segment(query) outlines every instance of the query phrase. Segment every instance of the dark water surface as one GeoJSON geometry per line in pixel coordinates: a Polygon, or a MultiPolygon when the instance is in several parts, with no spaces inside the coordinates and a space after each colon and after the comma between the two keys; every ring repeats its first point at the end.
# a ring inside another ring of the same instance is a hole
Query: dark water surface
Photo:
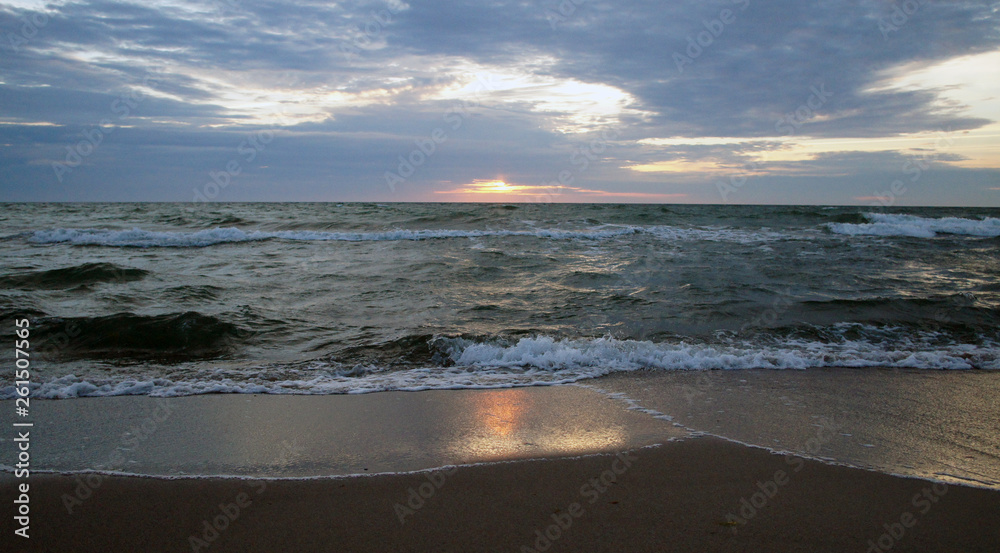
{"type": "MultiPolygon", "coordinates": [[[[213,392],[331,393],[520,385],[579,381],[612,373],[640,370],[855,367],[939,369],[1000,369],[1000,209],[902,208],[887,212],[855,207],[502,204],[5,204],[0,212],[0,323],[12,329],[14,317],[29,317],[36,355],[33,395],[46,398],[125,394],[182,395],[213,392]]],[[[14,397],[11,375],[3,374],[0,398],[14,397]]]]}

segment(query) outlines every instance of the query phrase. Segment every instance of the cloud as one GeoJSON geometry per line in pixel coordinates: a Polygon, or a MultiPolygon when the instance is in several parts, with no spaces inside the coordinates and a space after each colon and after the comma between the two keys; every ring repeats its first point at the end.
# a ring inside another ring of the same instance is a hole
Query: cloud
{"type": "Polygon", "coordinates": [[[962,150],[933,148],[922,154],[905,143],[876,150],[866,140],[988,129],[993,121],[948,95],[955,82],[904,84],[907,76],[957,59],[1000,49],[997,7],[970,1],[923,3],[903,21],[884,0],[855,2],[722,0],[542,2],[432,0],[343,2],[94,1],[45,3],[44,13],[0,5],[0,36],[7,37],[0,63],[0,189],[5,197],[189,200],[193,189],[235,157],[246,136],[267,131],[275,136],[219,199],[426,199],[458,194],[452,184],[502,178],[536,192],[569,170],[576,181],[564,185],[563,196],[648,200],[695,199],[719,177],[758,163],[753,175],[773,175],[773,189],[756,188],[755,198],[787,198],[781,177],[878,179],[922,155],[930,171],[958,171],[962,150]],[[62,183],[51,170],[87,132],[109,119],[115,129],[62,183]],[[385,176],[438,128],[447,136],[396,192],[385,185],[385,176]],[[617,137],[597,154],[588,146],[601,130],[614,129],[617,137]],[[808,144],[837,139],[859,141],[853,146],[808,149],[808,144]],[[23,20],[43,13],[45,24],[26,34],[23,20]],[[122,117],[122,97],[143,98],[122,117]]]}

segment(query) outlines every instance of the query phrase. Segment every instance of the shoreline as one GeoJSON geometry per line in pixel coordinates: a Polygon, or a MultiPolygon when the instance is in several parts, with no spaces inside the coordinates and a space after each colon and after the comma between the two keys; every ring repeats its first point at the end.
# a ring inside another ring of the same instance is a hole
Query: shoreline
{"type": "MultiPolygon", "coordinates": [[[[837,458],[861,435],[891,422],[891,430],[915,428],[911,441],[865,449],[875,455],[936,439],[923,421],[947,421],[978,412],[977,425],[995,408],[978,402],[1000,378],[840,370],[812,374],[768,371],[719,371],[610,377],[581,385],[316,396],[210,395],[164,398],[140,396],[33,402],[30,540],[13,541],[15,551],[331,551],[478,551],[532,553],[564,551],[867,551],[993,552],[1000,548],[1000,527],[982,523],[1000,518],[1000,489],[856,465],[837,458]],[[919,398],[967,398],[953,409],[926,401],[904,421],[884,417],[877,411],[849,412],[874,397],[884,409],[919,398]],[[829,393],[850,385],[850,397],[829,393]]],[[[1,472],[0,494],[14,499],[23,480],[1,472]]],[[[4,517],[0,532],[14,533],[15,517],[4,517]]],[[[925,454],[948,455],[952,449],[923,447],[925,454]]],[[[13,441],[2,439],[6,459],[13,441]]]]}
{"type": "Polygon", "coordinates": [[[592,389],[615,395],[640,408],[669,414],[674,422],[690,430],[773,451],[788,451],[818,460],[887,473],[991,489],[1000,489],[1000,450],[991,421],[1000,420],[1000,405],[993,399],[1000,394],[1000,372],[879,368],[875,369],[830,368],[801,371],[765,370],[668,371],[626,375],[611,375],[588,383],[592,389]]]}
{"type": "MultiPolygon", "coordinates": [[[[36,426],[32,441],[33,469],[62,473],[82,471],[119,475],[170,477],[220,476],[237,477],[299,477],[408,472],[502,460],[568,457],[632,448],[703,434],[779,454],[787,452],[824,462],[873,470],[888,474],[1000,490],[1000,444],[992,443],[990,421],[1000,419],[1000,405],[991,400],[1000,392],[1000,372],[841,369],[800,371],[753,370],[645,372],[615,375],[567,385],[488,389],[319,395],[213,394],[176,397],[123,396],[33,401],[36,426]]],[[[0,456],[13,459],[15,442],[0,435],[0,456]]],[[[12,409],[1,409],[0,424],[12,423],[12,409]]]]}
{"type": "MultiPolygon", "coordinates": [[[[484,390],[447,390],[416,392],[386,392],[358,395],[205,395],[170,398],[136,396],[32,402],[35,428],[32,435],[33,468],[59,472],[96,471],[168,477],[206,476],[297,477],[403,472],[482,462],[588,454],[646,446],[684,436],[686,432],[664,421],[627,409],[604,394],[575,385],[484,390]]],[[[14,442],[0,436],[0,453],[4,459],[16,455],[14,442]]],[[[11,410],[0,410],[0,424],[8,424],[11,410]]]]}
{"type": "MultiPolygon", "coordinates": [[[[596,457],[614,456],[616,452],[604,451],[573,455],[553,454],[545,456],[514,458],[499,460],[458,463],[408,470],[335,474],[307,476],[260,476],[225,474],[205,474],[163,475],[90,469],[68,470],[44,469],[32,469],[30,474],[48,477],[61,477],[74,478],[93,474],[102,478],[143,479],[168,482],[175,481],[224,481],[311,482],[402,476],[413,476],[453,470],[480,467],[491,467],[522,463],[558,461],[578,461],[596,457]]],[[[626,450],[630,452],[657,449],[673,443],[694,440],[713,440],[782,457],[794,457],[832,467],[858,470],[899,479],[920,481],[930,484],[942,484],[1000,493],[1000,489],[983,482],[970,479],[948,480],[926,476],[893,472],[877,468],[852,464],[827,458],[812,457],[792,451],[776,449],[741,441],[724,436],[693,430],[687,437],[676,437],[626,450]]],[[[0,466],[0,487],[5,479],[13,479],[12,467],[0,466]]]]}
{"type": "MultiPolygon", "coordinates": [[[[865,551],[872,543],[878,551],[994,551],[1000,543],[1000,527],[981,523],[1000,517],[1000,492],[899,477],[792,456],[780,455],[706,436],[646,448],[568,458],[508,461],[403,474],[387,474],[320,480],[242,480],[206,478],[168,480],[117,476],[106,477],[83,498],[66,506],[66,497],[77,493],[86,476],[32,475],[32,539],[14,543],[20,551],[72,550],[217,551],[331,550],[454,551],[737,551],[752,547],[774,551],[865,551]]],[[[0,488],[8,495],[14,479],[0,475],[0,488]]],[[[12,520],[6,517],[2,531],[12,532],[12,520]]]]}

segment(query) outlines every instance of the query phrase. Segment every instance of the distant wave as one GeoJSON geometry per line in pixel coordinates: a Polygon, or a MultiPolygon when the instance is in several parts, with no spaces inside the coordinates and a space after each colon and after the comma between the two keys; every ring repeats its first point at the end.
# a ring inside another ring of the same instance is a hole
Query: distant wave
{"type": "Polygon", "coordinates": [[[633,227],[619,227],[608,229],[576,230],[578,231],[549,229],[526,231],[502,230],[468,230],[446,229],[416,230],[397,230],[377,232],[264,231],[246,231],[236,228],[218,228],[192,232],[162,232],[144,230],[137,228],[128,230],[86,229],[59,229],[34,232],[30,240],[36,243],[67,243],[78,245],[133,247],[202,247],[226,243],[237,243],[277,239],[297,241],[382,241],[423,240],[453,238],[470,238],[490,236],[531,236],[556,239],[600,239],[639,232],[633,227]]]}
{"type": "MultiPolygon", "coordinates": [[[[610,338],[582,339],[558,339],[546,336],[526,337],[513,342],[484,339],[436,337],[419,346],[426,351],[418,355],[426,361],[418,366],[408,363],[402,368],[390,368],[371,358],[353,366],[330,361],[316,361],[283,371],[280,379],[258,368],[244,371],[242,375],[231,369],[219,370],[216,379],[201,374],[197,379],[119,377],[111,379],[66,375],[32,386],[33,397],[60,398],[124,395],[179,396],[212,393],[325,394],[362,393],[393,390],[412,391],[435,389],[473,389],[573,383],[614,373],[642,370],[767,369],[809,369],[827,367],[878,367],[924,369],[1000,369],[1000,350],[993,343],[977,346],[969,344],[937,345],[913,336],[892,346],[854,337],[860,330],[844,328],[839,342],[785,338],[764,346],[747,343],[730,344],[664,343],[610,338]]],[[[0,389],[0,400],[14,397],[13,385],[0,389]]],[[[387,347],[398,348],[402,343],[394,342],[387,347]]]]}
{"type": "Polygon", "coordinates": [[[55,289],[104,282],[127,282],[141,279],[149,274],[145,270],[118,266],[110,263],[86,263],[76,266],[40,271],[33,271],[8,275],[0,277],[0,285],[15,288],[42,289],[55,289]]]}
{"type": "Polygon", "coordinates": [[[128,230],[94,229],[59,229],[36,231],[32,233],[29,240],[34,243],[43,244],[65,243],[84,246],[141,247],[205,247],[219,244],[252,242],[278,239],[294,241],[411,241],[458,238],[503,237],[532,237],[557,240],[603,240],[625,235],[645,234],[672,241],[727,241],[748,243],[792,238],[787,234],[763,230],[751,231],[727,228],[689,228],[662,226],[603,225],[599,227],[576,230],[553,229],[517,230],[500,229],[492,230],[430,229],[412,230],[403,229],[377,232],[270,231],[247,231],[236,228],[217,228],[191,232],[151,231],[135,228],[128,230]]]}
{"type": "Polygon", "coordinates": [[[913,215],[897,214],[865,213],[864,216],[868,223],[829,223],[828,227],[833,233],[848,235],[903,236],[922,238],[932,238],[940,234],[986,237],[1000,237],[1000,219],[989,217],[979,220],[953,217],[937,218],[926,218],[913,215]]]}

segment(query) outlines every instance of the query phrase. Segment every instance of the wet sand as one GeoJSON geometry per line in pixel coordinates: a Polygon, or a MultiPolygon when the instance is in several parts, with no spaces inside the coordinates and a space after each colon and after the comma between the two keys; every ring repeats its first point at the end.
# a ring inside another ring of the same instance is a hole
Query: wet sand
{"type": "Polygon", "coordinates": [[[1000,489],[1000,437],[997,425],[1000,415],[1000,371],[960,370],[842,369],[776,370],[650,371],[586,381],[585,385],[625,396],[640,407],[667,413],[686,428],[772,449],[791,452],[882,471],[1000,489]]]}
{"type": "MultiPolygon", "coordinates": [[[[533,551],[772,551],[916,551],[995,552],[1000,544],[1000,492],[898,477],[782,456],[705,436],[623,454],[567,459],[517,461],[464,467],[448,471],[314,480],[164,479],[90,476],[93,486],[88,497],[63,504],[87,483],[87,476],[39,475],[33,476],[31,540],[13,539],[11,517],[4,517],[3,530],[6,551],[464,551],[516,552],[533,551]]],[[[13,497],[9,474],[0,483],[4,497],[13,497]]]]}
{"type": "MultiPolygon", "coordinates": [[[[330,396],[197,396],[177,398],[122,397],[33,402],[32,470],[85,471],[74,474],[33,473],[30,478],[30,541],[14,536],[15,479],[9,471],[0,473],[0,496],[10,499],[2,524],[4,551],[583,551],[984,551],[1000,551],[1000,491],[978,482],[977,487],[887,474],[901,460],[918,459],[918,469],[932,475],[948,464],[992,475],[995,441],[990,441],[993,374],[863,372],[713,371],[707,373],[643,375],[588,381],[597,390],[575,386],[330,396]],[[783,455],[710,436],[693,437],[676,425],[837,461],[866,462],[883,470],[878,472],[783,455]],[[160,476],[108,476],[95,470],[160,476]]],[[[0,445],[5,459],[12,459],[14,442],[5,434],[0,445]]],[[[11,427],[9,402],[0,402],[0,424],[11,427]]]]}
{"type": "MultiPolygon", "coordinates": [[[[455,464],[583,454],[639,447],[686,435],[684,430],[640,412],[626,410],[623,403],[578,385],[487,390],[454,390],[313,396],[223,394],[165,398],[130,396],[32,401],[34,468],[59,471],[96,470],[158,476],[226,475],[259,477],[303,477],[410,471],[455,464]]],[[[14,459],[17,445],[4,434],[0,438],[0,459],[14,459]]],[[[11,402],[0,402],[0,425],[7,427],[16,420],[11,402]]]]}

